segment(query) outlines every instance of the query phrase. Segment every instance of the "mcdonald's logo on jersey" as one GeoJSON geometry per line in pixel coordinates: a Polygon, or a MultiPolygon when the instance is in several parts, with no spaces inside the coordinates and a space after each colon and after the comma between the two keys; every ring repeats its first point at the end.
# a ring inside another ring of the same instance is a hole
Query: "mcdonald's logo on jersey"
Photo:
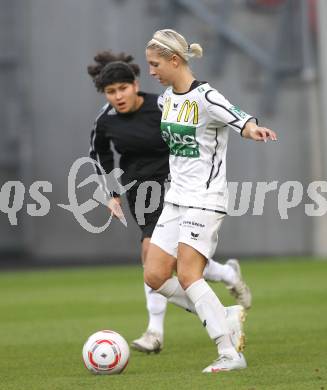
{"type": "Polygon", "coordinates": [[[193,113],[193,123],[194,125],[198,124],[198,120],[199,112],[198,104],[195,101],[191,102],[188,100],[186,100],[183,104],[181,108],[177,118],[177,122],[179,122],[183,119],[182,118],[184,114],[184,122],[188,122],[192,111],[193,113]]]}
{"type": "Polygon", "coordinates": [[[171,98],[169,97],[170,98],[166,98],[163,106],[163,112],[162,117],[165,121],[167,119],[171,104],[171,98]]]}

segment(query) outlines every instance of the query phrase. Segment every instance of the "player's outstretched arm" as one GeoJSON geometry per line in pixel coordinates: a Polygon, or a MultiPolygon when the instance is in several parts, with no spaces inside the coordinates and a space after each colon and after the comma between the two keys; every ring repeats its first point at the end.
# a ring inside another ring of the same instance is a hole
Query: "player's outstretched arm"
{"type": "Polygon", "coordinates": [[[242,136],[245,138],[251,139],[257,141],[262,141],[267,142],[270,138],[270,140],[275,141],[277,140],[277,136],[275,132],[265,127],[261,127],[252,122],[247,122],[245,127],[242,132],[242,136]]]}

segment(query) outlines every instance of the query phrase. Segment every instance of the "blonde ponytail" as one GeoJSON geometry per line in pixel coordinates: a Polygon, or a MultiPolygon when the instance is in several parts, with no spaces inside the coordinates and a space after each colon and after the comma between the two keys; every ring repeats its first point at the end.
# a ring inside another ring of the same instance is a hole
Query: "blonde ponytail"
{"type": "Polygon", "coordinates": [[[189,57],[201,58],[203,54],[203,50],[200,44],[196,43],[193,43],[189,45],[189,49],[188,54],[189,52],[189,57]]]}
{"type": "Polygon", "coordinates": [[[169,29],[163,29],[155,32],[152,39],[147,43],[147,49],[153,49],[158,51],[159,55],[168,58],[175,54],[179,55],[187,63],[189,59],[194,57],[198,58],[202,57],[203,51],[202,47],[197,43],[193,43],[189,45],[184,37],[180,34],[173,30],[169,29]]]}

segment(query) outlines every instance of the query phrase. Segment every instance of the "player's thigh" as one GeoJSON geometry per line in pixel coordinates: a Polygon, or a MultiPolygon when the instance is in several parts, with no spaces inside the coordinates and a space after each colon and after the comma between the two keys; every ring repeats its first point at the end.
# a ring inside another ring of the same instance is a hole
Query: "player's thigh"
{"type": "Polygon", "coordinates": [[[177,249],[179,237],[180,210],[178,206],[173,205],[169,203],[166,203],[154,229],[151,239],[151,243],[154,244],[170,255],[176,258],[177,254],[177,249]]]}
{"type": "Polygon", "coordinates": [[[142,240],[141,238],[142,244],[142,263],[144,264],[146,259],[149,246],[150,242],[152,236],[158,220],[162,212],[162,208],[146,216],[145,221],[145,225],[141,227],[140,225],[140,227],[142,231],[142,240]]]}
{"type": "Polygon", "coordinates": [[[220,214],[212,211],[188,208],[183,214],[180,223],[180,228],[178,250],[178,257],[177,267],[178,277],[183,287],[186,288],[191,284],[202,277],[204,267],[207,259],[212,257],[216,249],[218,241],[218,233],[225,214],[220,214]]]}
{"type": "Polygon", "coordinates": [[[163,209],[152,235],[151,240],[145,262],[144,273],[145,281],[153,288],[158,288],[171,276],[173,271],[176,267],[176,260],[179,229],[179,208],[167,203],[163,209]]]}
{"type": "Polygon", "coordinates": [[[182,216],[180,223],[179,243],[184,243],[194,248],[206,258],[209,259],[214,255],[218,242],[218,233],[225,215],[217,212],[206,210],[189,208],[182,216]]]}

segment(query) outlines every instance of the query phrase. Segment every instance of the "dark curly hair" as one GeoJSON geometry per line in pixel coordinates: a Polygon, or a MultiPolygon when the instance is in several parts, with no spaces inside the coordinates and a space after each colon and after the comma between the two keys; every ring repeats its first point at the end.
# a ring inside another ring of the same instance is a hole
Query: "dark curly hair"
{"type": "Polygon", "coordinates": [[[97,90],[103,93],[106,86],[119,82],[124,82],[133,83],[136,78],[140,75],[140,67],[136,64],[131,62],[135,59],[131,55],[127,55],[124,53],[114,54],[110,51],[104,51],[98,53],[94,58],[95,64],[87,66],[87,70],[93,81],[97,90]]]}

